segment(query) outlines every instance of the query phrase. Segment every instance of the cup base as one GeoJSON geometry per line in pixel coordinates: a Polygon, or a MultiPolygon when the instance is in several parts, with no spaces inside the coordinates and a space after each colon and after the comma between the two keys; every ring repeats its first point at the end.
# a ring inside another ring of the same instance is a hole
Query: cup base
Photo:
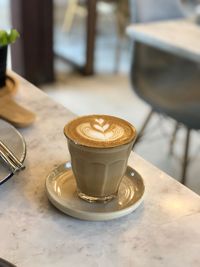
{"type": "Polygon", "coordinates": [[[78,190],[78,193],[77,191],[79,198],[81,198],[83,200],[88,202],[91,203],[97,202],[104,203],[108,202],[112,200],[117,197],[117,194],[118,193],[107,196],[98,197],[94,196],[90,196],[83,193],[78,190]]]}

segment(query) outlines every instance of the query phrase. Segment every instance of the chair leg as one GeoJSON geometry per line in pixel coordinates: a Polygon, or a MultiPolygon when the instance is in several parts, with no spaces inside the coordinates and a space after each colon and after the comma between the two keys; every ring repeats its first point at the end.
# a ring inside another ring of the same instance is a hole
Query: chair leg
{"type": "Polygon", "coordinates": [[[62,30],[65,31],[69,32],[72,26],[74,18],[75,18],[76,12],[78,8],[78,0],[69,0],[68,3],[68,4],[65,14],[64,21],[62,26],[62,30]]]}
{"type": "Polygon", "coordinates": [[[114,72],[115,74],[119,73],[119,67],[121,56],[122,49],[123,39],[122,37],[118,36],[117,39],[117,43],[115,53],[115,57],[114,68],[114,72]]]}
{"type": "Polygon", "coordinates": [[[125,40],[125,29],[128,22],[127,18],[128,8],[128,1],[126,0],[127,1],[122,0],[124,1],[115,1],[116,3],[116,7],[115,16],[117,31],[117,41],[115,53],[115,61],[114,72],[117,73],[119,72],[119,66],[121,58],[123,45],[123,41],[125,40]]]}
{"type": "Polygon", "coordinates": [[[169,154],[172,155],[173,153],[174,144],[176,139],[177,131],[178,133],[179,124],[177,121],[173,131],[170,142],[169,154]]]}
{"type": "Polygon", "coordinates": [[[147,127],[148,124],[154,112],[152,109],[147,116],[142,126],[140,131],[137,136],[136,140],[133,146],[134,149],[135,146],[139,141],[143,135],[144,132],[146,127],[147,127]]]}
{"type": "Polygon", "coordinates": [[[187,167],[188,163],[188,156],[190,141],[190,129],[185,130],[187,131],[186,133],[185,148],[183,160],[182,167],[181,183],[184,184],[185,184],[186,180],[187,167]]]}

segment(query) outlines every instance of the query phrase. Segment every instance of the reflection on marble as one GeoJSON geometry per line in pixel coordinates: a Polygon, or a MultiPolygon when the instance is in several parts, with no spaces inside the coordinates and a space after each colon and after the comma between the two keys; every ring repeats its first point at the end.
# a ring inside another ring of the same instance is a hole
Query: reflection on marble
{"type": "Polygon", "coordinates": [[[117,266],[152,267],[163,266],[177,267],[188,266],[200,267],[200,259],[199,255],[200,247],[200,197],[174,180],[158,169],[151,165],[135,154],[131,155],[129,162],[144,178],[146,189],[146,196],[143,204],[134,212],[126,217],[106,222],[90,222],[77,220],[63,214],[57,210],[48,202],[45,190],[45,178],[51,169],[69,159],[66,140],[63,134],[63,126],[74,117],[72,113],[53,101],[43,93],[25,81],[20,79],[20,87],[16,97],[18,101],[32,110],[37,114],[37,120],[31,127],[19,131],[25,136],[28,151],[25,170],[0,187],[0,255],[21,267],[38,267],[45,266],[49,267],[82,266],[117,266]]]}

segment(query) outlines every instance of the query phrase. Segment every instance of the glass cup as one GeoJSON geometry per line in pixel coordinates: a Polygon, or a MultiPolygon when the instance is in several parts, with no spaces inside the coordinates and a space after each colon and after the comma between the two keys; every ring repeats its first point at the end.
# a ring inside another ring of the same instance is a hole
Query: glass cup
{"type": "Polygon", "coordinates": [[[134,143],[136,134],[129,143],[113,147],[106,148],[92,147],[81,145],[76,143],[68,137],[64,131],[66,137],[68,141],[68,146],[71,157],[72,170],[76,180],[78,195],[80,198],[90,202],[96,201],[103,202],[109,201],[117,196],[120,183],[126,171],[128,159],[134,143]]]}

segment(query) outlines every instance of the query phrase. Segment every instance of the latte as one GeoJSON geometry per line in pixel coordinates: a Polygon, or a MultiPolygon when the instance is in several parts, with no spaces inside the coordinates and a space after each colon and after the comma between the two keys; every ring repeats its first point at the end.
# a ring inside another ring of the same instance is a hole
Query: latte
{"type": "Polygon", "coordinates": [[[116,197],[118,193],[118,189],[127,167],[128,158],[132,149],[136,136],[136,129],[128,122],[119,118],[107,115],[92,115],[80,117],[68,123],[64,128],[64,133],[67,138],[68,147],[71,157],[71,161],[73,173],[76,180],[78,196],[82,199],[91,202],[95,201],[106,202],[116,197]]]}
{"type": "Polygon", "coordinates": [[[121,145],[129,143],[136,138],[136,131],[134,127],[128,122],[122,119],[113,116],[105,115],[88,115],[90,116],[85,116],[77,118],[65,126],[64,131],[65,135],[75,143],[81,145],[90,147],[105,148],[115,147],[121,145]]]}

